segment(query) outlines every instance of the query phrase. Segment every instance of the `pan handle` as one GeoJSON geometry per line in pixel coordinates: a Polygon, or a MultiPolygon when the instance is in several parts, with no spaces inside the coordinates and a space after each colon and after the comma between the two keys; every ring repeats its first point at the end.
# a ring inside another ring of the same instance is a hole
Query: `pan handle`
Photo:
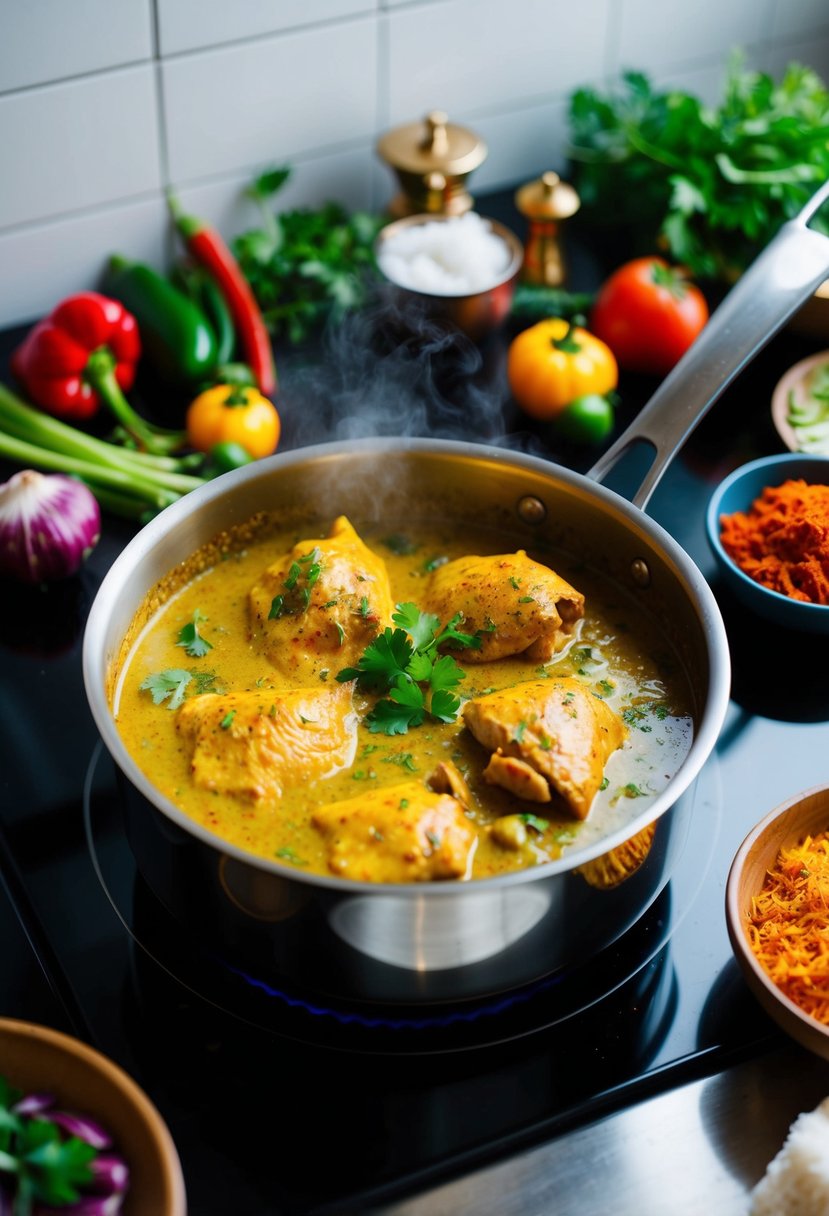
{"type": "Polygon", "coordinates": [[[585,475],[600,483],[637,441],[647,441],[655,450],[653,461],[631,501],[643,511],[673,456],[729,384],[829,275],[829,238],[806,226],[829,196],[829,182],[825,182],[796,217],[785,223],[716,309],[698,337],[630,425],[585,475]]]}

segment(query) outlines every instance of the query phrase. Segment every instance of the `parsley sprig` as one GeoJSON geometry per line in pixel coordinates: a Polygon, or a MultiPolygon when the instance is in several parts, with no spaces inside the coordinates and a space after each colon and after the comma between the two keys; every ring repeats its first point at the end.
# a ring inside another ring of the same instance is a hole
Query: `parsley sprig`
{"type": "Polygon", "coordinates": [[[336,676],[338,682],[356,681],[364,691],[384,694],[365,719],[372,733],[402,734],[424,722],[428,716],[442,722],[454,722],[460,709],[460,699],[454,690],[465,677],[465,673],[452,656],[439,653],[440,646],[476,649],[482,644],[479,636],[461,632],[462,614],[458,612],[443,628],[437,615],[422,612],[414,603],[398,604],[392,619],[397,628],[386,627],[366,649],[355,667],[344,668],[336,676]]]}

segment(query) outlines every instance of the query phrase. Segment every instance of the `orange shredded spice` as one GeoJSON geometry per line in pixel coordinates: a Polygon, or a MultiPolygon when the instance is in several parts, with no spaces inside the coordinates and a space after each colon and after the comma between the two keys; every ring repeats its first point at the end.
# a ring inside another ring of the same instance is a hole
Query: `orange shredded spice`
{"type": "Polygon", "coordinates": [[[766,487],[748,511],[721,516],[721,542],[727,553],[748,576],[764,586],[794,599],[825,605],[829,604],[829,485],[809,484],[802,480],[789,480],[776,487],[766,487]]]}
{"type": "Polygon", "coordinates": [[[762,891],[753,899],[746,927],[751,948],[761,965],[775,984],[788,998],[821,1023],[829,1026],[829,831],[807,837],[795,846],[781,849],[773,868],[768,871],[762,891]]]}

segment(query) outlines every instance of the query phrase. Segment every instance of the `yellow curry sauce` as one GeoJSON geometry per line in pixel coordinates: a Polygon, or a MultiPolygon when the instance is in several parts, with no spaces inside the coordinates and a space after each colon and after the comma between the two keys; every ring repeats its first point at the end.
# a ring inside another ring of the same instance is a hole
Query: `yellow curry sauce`
{"type": "MultiPolygon", "coordinates": [[[[586,609],[565,647],[544,664],[518,656],[481,663],[464,662],[463,650],[451,652],[467,675],[457,691],[463,700],[528,681],[562,676],[576,678],[611,707],[628,726],[625,742],[606,764],[605,779],[585,821],[578,821],[558,799],[543,805],[524,801],[481,778],[489,756],[460,719],[446,724],[431,719],[401,735],[373,734],[363,719],[375,700],[356,689],[353,702],[359,716],[356,757],[350,766],[332,776],[287,787],[280,799],[255,801],[200,788],[191,777],[189,751],[169,707],[172,697],[158,704],[143,685],[154,674],[182,669],[191,675],[186,696],[204,691],[232,693],[256,689],[280,695],[293,686],[266,658],[251,631],[249,593],[267,567],[288,552],[299,538],[277,534],[258,540],[197,576],[158,610],[134,643],[119,675],[113,709],[125,747],[153,784],[191,819],[243,850],[310,872],[330,874],[325,839],[311,821],[315,808],[355,797],[361,789],[386,787],[413,780],[424,783],[440,761],[451,759],[465,777],[474,800],[467,814],[478,836],[468,877],[483,878],[557,858],[568,845],[602,839],[633,820],[665,787],[684,759],[692,739],[691,692],[676,656],[667,652],[665,639],[615,587],[583,568],[570,569],[560,555],[534,551],[531,556],[560,574],[585,595],[586,609]],[[519,848],[489,828],[497,818],[522,814],[527,827],[519,848]],[[181,631],[194,622],[211,648],[196,658],[180,645],[181,631]]],[[[458,538],[442,531],[407,530],[405,525],[372,531],[356,525],[358,532],[387,567],[394,603],[420,602],[430,571],[440,562],[470,555],[515,552],[515,539],[490,531],[458,538]]],[[[314,674],[322,685],[335,684],[339,665],[325,661],[314,674]]]]}

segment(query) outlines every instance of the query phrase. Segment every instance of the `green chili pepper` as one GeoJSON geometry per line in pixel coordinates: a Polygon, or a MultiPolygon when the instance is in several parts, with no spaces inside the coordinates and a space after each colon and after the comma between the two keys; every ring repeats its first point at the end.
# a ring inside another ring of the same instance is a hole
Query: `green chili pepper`
{"type": "Polygon", "coordinates": [[[210,375],[217,364],[217,344],[209,322],[199,307],[164,277],[148,266],[113,255],[103,285],[104,292],[118,300],[134,315],[138,324],[144,355],[162,378],[177,384],[191,386],[210,375]]]}
{"type": "Polygon", "coordinates": [[[233,357],[236,346],[236,332],[233,319],[221,289],[212,274],[206,268],[186,263],[180,263],[175,269],[172,276],[173,282],[200,308],[211,325],[216,339],[216,361],[218,365],[229,364],[233,357]]]}

